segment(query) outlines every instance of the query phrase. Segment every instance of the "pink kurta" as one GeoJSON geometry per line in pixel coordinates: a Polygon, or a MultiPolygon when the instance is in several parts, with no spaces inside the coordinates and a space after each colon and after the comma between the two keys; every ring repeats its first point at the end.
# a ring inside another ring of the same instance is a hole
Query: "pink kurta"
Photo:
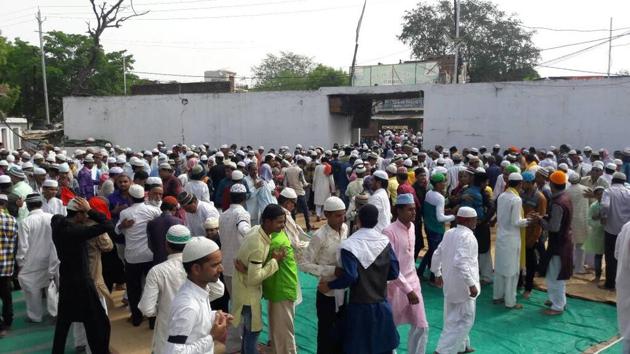
{"type": "Polygon", "coordinates": [[[396,325],[409,324],[419,328],[427,328],[428,324],[426,318],[420,284],[415,267],[414,247],[415,243],[415,228],[413,224],[408,228],[398,220],[388,226],[381,232],[389,238],[392,247],[398,259],[400,270],[398,279],[388,282],[388,300],[392,306],[393,316],[396,325]],[[419,303],[415,305],[410,305],[407,294],[413,290],[419,298],[419,303]]]}

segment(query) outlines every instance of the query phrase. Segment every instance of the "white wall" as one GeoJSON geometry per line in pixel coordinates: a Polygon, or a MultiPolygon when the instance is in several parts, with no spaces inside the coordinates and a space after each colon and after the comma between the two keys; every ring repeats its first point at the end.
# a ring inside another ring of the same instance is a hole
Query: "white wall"
{"type": "Polygon", "coordinates": [[[426,147],[432,147],[436,144],[466,146],[490,146],[498,143],[503,146],[514,145],[518,147],[545,147],[566,143],[578,148],[589,145],[595,148],[622,149],[630,144],[630,79],[626,78],[579,81],[545,81],[452,85],[434,85],[425,91],[425,102],[424,139],[426,147]]]}
{"type": "Polygon", "coordinates": [[[183,142],[190,145],[208,142],[212,146],[234,143],[241,145],[276,147],[283,145],[294,146],[298,144],[330,146],[335,142],[350,143],[350,117],[330,116],[327,96],[317,91],[309,92],[284,92],[162,95],[101,97],[64,97],[64,122],[65,134],[72,139],[99,138],[109,140],[116,144],[136,149],[153,147],[158,140],[163,140],[169,144],[183,142]],[[182,99],[188,99],[188,104],[182,104],[182,99]]]}
{"type": "Polygon", "coordinates": [[[335,142],[348,143],[351,138],[350,117],[329,115],[327,96],[333,94],[383,94],[397,92],[424,92],[424,141],[427,148],[436,144],[466,146],[490,146],[494,144],[545,147],[566,143],[581,148],[587,145],[597,148],[619,149],[630,145],[630,78],[612,79],[575,81],[568,80],[450,85],[428,85],[324,88],[318,91],[305,92],[301,91],[217,94],[185,94],[180,97],[188,99],[188,105],[182,105],[179,95],[78,98],[74,97],[64,98],[64,119],[66,135],[73,139],[84,139],[90,136],[110,140],[117,144],[134,148],[152,147],[157,140],[164,140],[169,144],[182,142],[182,131],[187,145],[208,142],[214,146],[227,143],[273,146],[300,144],[330,146],[335,142]]]}

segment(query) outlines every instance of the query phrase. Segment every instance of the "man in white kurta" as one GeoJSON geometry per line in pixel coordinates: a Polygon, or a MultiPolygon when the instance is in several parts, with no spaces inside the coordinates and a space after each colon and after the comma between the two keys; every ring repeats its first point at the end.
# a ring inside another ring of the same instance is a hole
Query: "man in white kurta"
{"type": "Polygon", "coordinates": [[[318,221],[322,218],[323,214],[323,206],[327,198],[330,197],[335,190],[335,185],[332,173],[329,175],[325,174],[326,160],[324,159],[321,164],[317,165],[314,171],[312,187],[314,192],[314,204],[315,204],[318,221]]]}
{"type": "Polygon", "coordinates": [[[186,211],[186,226],[190,229],[192,236],[201,236],[206,234],[203,225],[206,219],[211,218],[219,218],[220,215],[213,202],[206,202],[199,200],[191,193],[184,191],[177,196],[177,199],[182,208],[186,211]]]}
{"type": "Polygon", "coordinates": [[[186,245],[183,251],[182,258],[183,264],[190,264],[185,281],[172,300],[171,307],[167,341],[164,352],[178,354],[214,354],[214,341],[225,337],[227,327],[232,317],[219,311],[212,311],[211,302],[216,293],[222,296],[224,288],[219,279],[222,268],[221,252],[215,242],[204,237],[193,237],[186,245]],[[210,291],[210,286],[215,286],[215,290],[210,291]]]}
{"type": "Polygon", "coordinates": [[[26,199],[26,205],[29,211],[28,216],[20,222],[18,229],[18,248],[16,258],[19,269],[18,279],[24,293],[28,320],[32,322],[41,322],[44,314],[42,290],[48,287],[50,280],[57,276],[59,262],[54,244],[52,240],[52,231],[51,224],[52,214],[44,213],[41,208],[42,200],[40,194],[29,194],[26,199]]]}
{"type": "Polygon", "coordinates": [[[521,246],[521,229],[526,228],[530,220],[523,218],[522,200],[519,195],[519,190],[522,183],[522,177],[520,173],[513,172],[509,175],[507,189],[501,194],[497,200],[497,233],[495,247],[495,279],[493,287],[493,303],[498,304],[504,302],[506,307],[512,309],[521,309],[522,305],[516,303],[516,293],[520,268],[521,246]]]}
{"type": "Polygon", "coordinates": [[[368,203],[376,206],[379,213],[378,216],[378,222],[374,229],[379,232],[380,232],[391,223],[392,215],[390,202],[387,190],[388,176],[384,171],[378,170],[373,173],[373,187],[374,192],[368,199],[368,203]]]}
{"type": "Polygon", "coordinates": [[[475,210],[469,207],[461,207],[457,214],[457,227],[448,230],[438,248],[433,255],[431,266],[431,271],[436,274],[438,284],[443,284],[444,300],[444,325],[435,353],[444,354],[452,354],[472,351],[468,335],[474,323],[476,307],[476,299],[479,295],[481,287],[479,277],[478,250],[477,242],[472,230],[476,227],[477,215],[475,210]]]}
{"type": "Polygon", "coordinates": [[[579,274],[586,274],[584,267],[585,263],[585,253],[583,249],[583,245],[586,240],[588,228],[588,211],[590,206],[589,201],[584,195],[590,191],[590,189],[580,183],[580,177],[576,172],[570,175],[569,180],[570,184],[566,191],[571,199],[572,209],[571,230],[573,238],[574,248],[574,253],[573,257],[574,263],[574,273],[579,274]]]}
{"type": "Polygon", "coordinates": [[[626,354],[630,352],[630,222],[624,225],[619,233],[616,241],[615,256],[617,260],[616,286],[617,296],[617,302],[618,322],[620,333],[623,338],[623,348],[622,353],[626,354]]]}
{"type": "MultiPolygon", "coordinates": [[[[345,213],[345,206],[342,200],[336,197],[331,197],[324,203],[324,209],[328,222],[314,233],[304,253],[303,262],[299,264],[300,270],[318,277],[320,281],[328,282],[335,279],[335,270],[339,265],[337,259],[340,243],[348,237],[348,226],[342,221],[345,213]]],[[[317,292],[316,299],[316,307],[318,319],[317,348],[317,354],[327,354],[332,352],[336,349],[331,337],[330,330],[337,319],[336,313],[339,306],[343,304],[344,290],[332,290],[326,293],[317,292]]]]}
{"type": "MultiPolygon", "coordinates": [[[[232,299],[234,298],[232,283],[234,272],[234,261],[242,243],[251,228],[250,219],[250,215],[247,210],[243,207],[246,201],[246,195],[247,191],[244,185],[237,183],[230,187],[230,198],[232,203],[228,209],[222,213],[219,219],[219,235],[221,243],[221,250],[223,258],[223,272],[225,285],[228,292],[232,299]]],[[[241,343],[240,334],[242,331],[242,325],[238,327],[229,326],[226,347],[226,352],[231,353],[239,350],[241,343]]]]}

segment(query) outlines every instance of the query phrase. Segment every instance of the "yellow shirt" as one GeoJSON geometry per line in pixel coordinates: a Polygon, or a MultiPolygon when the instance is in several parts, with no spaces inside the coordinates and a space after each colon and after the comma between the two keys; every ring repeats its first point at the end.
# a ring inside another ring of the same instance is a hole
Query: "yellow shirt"
{"type": "Polygon", "coordinates": [[[388,186],[387,190],[390,198],[391,205],[395,205],[397,197],[397,191],[399,184],[395,176],[394,177],[390,177],[388,181],[388,186]]]}
{"type": "Polygon", "coordinates": [[[262,291],[262,282],[275,273],[278,269],[278,262],[273,258],[267,261],[271,240],[270,236],[266,234],[260,226],[255,226],[248,233],[245,239],[239,249],[236,259],[240,260],[248,269],[246,274],[235,271],[232,281],[233,292],[232,297],[233,306],[232,311],[234,318],[232,323],[236,328],[240,322],[243,306],[250,306],[252,314],[252,332],[261,331],[263,327],[262,320],[262,309],[261,305],[262,291]]]}

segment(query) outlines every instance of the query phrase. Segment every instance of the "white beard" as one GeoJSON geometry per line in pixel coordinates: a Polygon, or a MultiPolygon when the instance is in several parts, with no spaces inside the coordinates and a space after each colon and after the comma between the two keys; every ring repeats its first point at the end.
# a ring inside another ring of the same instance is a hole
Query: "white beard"
{"type": "Polygon", "coordinates": [[[160,201],[148,200],[147,203],[148,204],[156,207],[159,208],[161,207],[162,201],[160,201]]]}

